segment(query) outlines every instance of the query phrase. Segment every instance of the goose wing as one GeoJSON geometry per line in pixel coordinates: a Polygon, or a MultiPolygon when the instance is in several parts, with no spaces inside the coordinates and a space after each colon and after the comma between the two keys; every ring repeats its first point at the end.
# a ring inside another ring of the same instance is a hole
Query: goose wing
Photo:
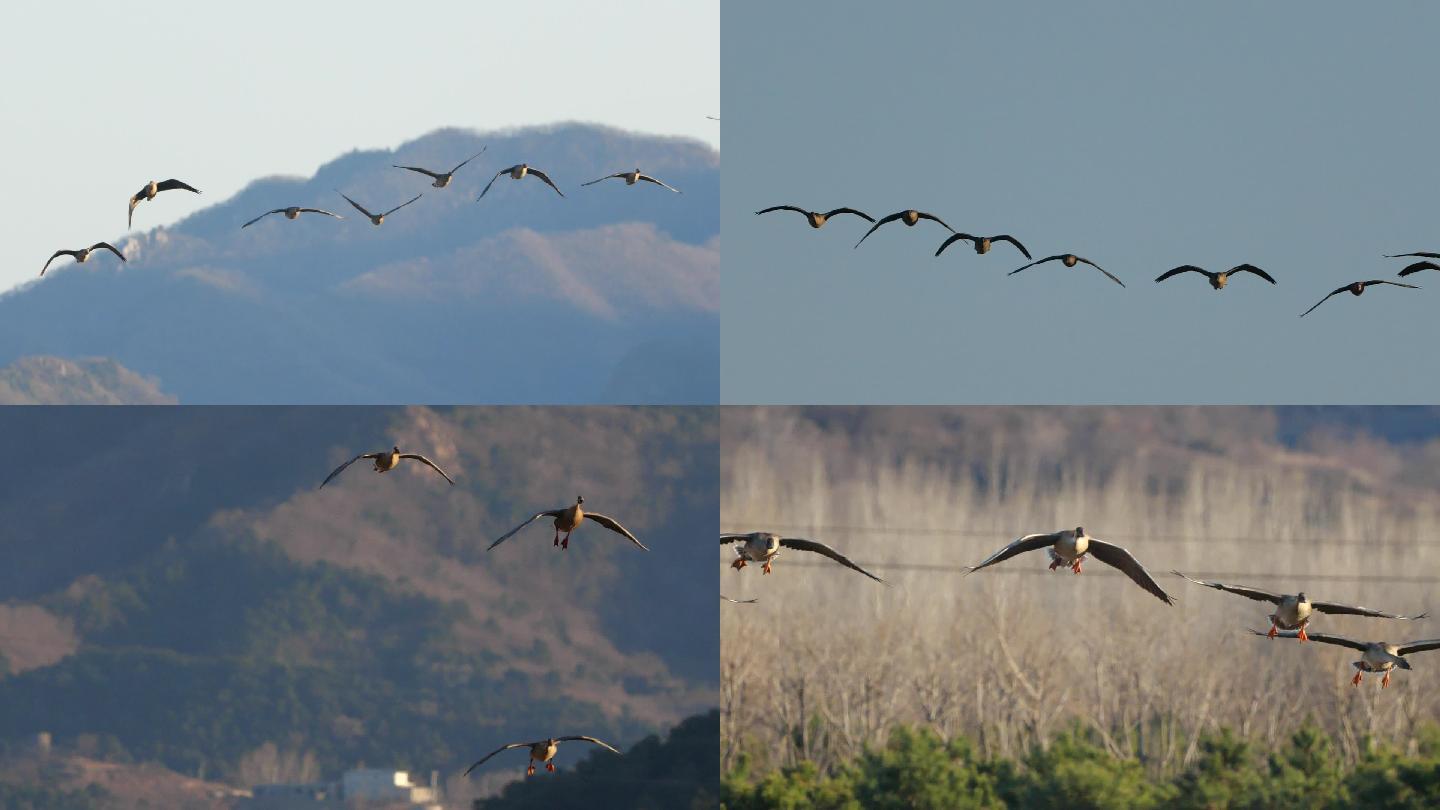
{"type": "Polygon", "coordinates": [[[299,211],[303,213],[314,213],[326,215],[338,219],[343,219],[344,217],[324,209],[312,208],[300,208],[299,211]]]}
{"type": "Polygon", "coordinates": [[[404,453],[400,455],[400,459],[409,459],[418,461],[426,465],[439,474],[453,486],[454,482],[443,470],[430,460],[421,454],[409,453],[404,453]]]}
{"type": "Polygon", "coordinates": [[[1431,269],[1440,270],[1440,266],[1430,261],[1421,261],[1409,265],[1400,271],[1399,276],[1402,277],[1416,273],[1424,270],[1431,269]]]}
{"type": "Polygon", "coordinates": [[[475,769],[494,756],[504,751],[516,748],[531,747],[536,743],[530,742],[517,742],[505,745],[486,755],[471,765],[465,771],[461,776],[466,776],[475,769]]]}
{"type": "Polygon", "coordinates": [[[478,152],[463,161],[450,170],[449,174],[453,175],[470,162],[484,153],[488,148],[488,144],[478,152]]]}
{"type": "Polygon", "coordinates": [[[747,540],[752,535],[748,534],[721,534],[719,538],[720,545],[723,545],[734,542],[747,540]]]}
{"type": "Polygon", "coordinates": [[[783,210],[794,211],[806,215],[808,218],[809,212],[808,210],[792,205],[777,205],[760,210],[755,212],[756,216],[771,212],[783,210]]]}
{"type": "Polygon", "coordinates": [[[858,248],[861,243],[880,227],[890,222],[900,219],[905,212],[901,211],[888,215],[876,222],[872,226],[862,237],[856,244],[854,248],[858,248]]]}
{"type": "Polygon", "coordinates": [[[240,229],[246,228],[267,216],[278,213],[283,213],[285,209],[279,208],[264,213],[243,224],[240,229]]]}
{"type": "Polygon", "coordinates": [[[1367,287],[1377,285],[1388,285],[1414,289],[1420,289],[1417,285],[1408,284],[1397,282],[1377,279],[1363,282],[1363,286],[1367,287]]]}
{"type": "Polygon", "coordinates": [[[424,168],[411,166],[407,166],[392,164],[392,167],[399,168],[423,174],[435,179],[440,179],[443,175],[436,173],[424,168]]]}
{"type": "Polygon", "coordinates": [[[387,216],[411,204],[421,198],[424,194],[420,194],[401,204],[385,212],[382,216],[387,216]]]}
{"type": "Polygon", "coordinates": [[[94,244],[89,248],[93,251],[102,249],[110,251],[122,261],[127,261],[124,255],[116,248],[108,242],[101,241],[94,244]]]}
{"type": "Polygon", "coordinates": [[[1276,284],[1276,280],[1261,268],[1252,264],[1244,263],[1231,268],[1228,272],[1232,274],[1244,272],[1248,272],[1256,275],[1273,284],[1276,284]]]}
{"type": "Polygon", "coordinates": [[[621,754],[620,751],[609,744],[603,741],[593,737],[582,735],[571,735],[554,738],[558,741],[585,741],[602,747],[616,754],[621,754]]]}
{"type": "Polygon", "coordinates": [[[1051,261],[1063,259],[1065,254],[1058,254],[1039,260],[1033,261],[1030,263],[1010,272],[1006,275],[1013,275],[1034,266],[1051,261]]]}
{"type": "Polygon", "coordinates": [[[1416,620],[1425,618],[1429,615],[1423,612],[1417,615],[1409,616],[1385,612],[1360,606],[1353,606],[1335,603],[1316,601],[1311,600],[1311,607],[1320,612],[1329,614],[1356,615],[1377,618],[1416,620]]]}
{"type": "Polygon", "coordinates": [[[978,237],[965,233],[960,233],[956,232],[945,240],[938,248],[934,255],[938,257],[952,244],[957,241],[964,240],[973,242],[978,237]]]}
{"type": "Polygon", "coordinates": [[[861,567],[842,554],[826,544],[816,541],[799,538],[783,538],[779,541],[781,546],[821,554],[846,567],[865,575],[873,580],[886,584],[884,580],[861,567]]]}
{"type": "Polygon", "coordinates": [[[530,168],[527,173],[537,177],[563,197],[565,196],[547,174],[535,168],[530,168]]]}
{"type": "Polygon", "coordinates": [[[1409,257],[1413,257],[1433,259],[1440,259],[1440,253],[1428,252],[1409,252],[1411,253],[1393,254],[1387,254],[1384,256],[1388,258],[1409,257]]]}
{"type": "Polygon", "coordinates": [[[923,212],[917,212],[919,219],[925,219],[937,222],[947,229],[954,233],[954,229],[937,216],[923,212]]]}
{"type": "Polygon", "coordinates": [[[196,193],[201,193],[199,190],[177,179],[172,178],[156,184],[157,193],[163,191],[181,189],[196,193]]]}
{"type": "Polygon", "coordinates": [[[858,216],[870,222],[874,222],[874,218],[859,210],[848,207],[840,207],[827,212],[824,215],[827,219],[839,214],[850,214],[858,216]]]}
{"type": "Polygon", "coordinates": [[[1195,579],[1177,570],[1171,570],[1171,573],[1181,577],[1193,583],[1230,593],[1236,594],[1257,601],[1267,601],[1278,605],[1283,597],[1282,595],[1250,587],[1229,585],[1218,582],[1195,579]]]}
{"type": "MultiPolygon", "coordinates": [[[[524,528],[534,521],[544,517],[558,517],[565,509],[561,508],[540,512],[535,514],[496,540],[487,547],[487,551],[492,549],[524,528]]],[[[587,513],[586,517],[591,516],[587,513]]]]}
{"type": "Polygon", "coordinates": [[[1122,281],[1117,277],[1097,264],[1089,260],[1082,257],[1076,256],[1076,260],[1081,263],[1088,265],[1098,270],[1120,286],[1125,287],[1122,281]]]}
{"type": "Polygon", "coordinates": [[[679,190],[654,177],[640,173],[638,179],[646,181],[660,186],[677,193],[681,193],[679,190]]]}
{"type": "Polygon", "coordinates": [[[752,604],[757,602],[757,599],[737,600],[726,596],[720,593],[720,599],[737,604],[752,604]]]}
{"type": "Polygon", "coordinates": [[[1143,566],[1124,548],[1090,537],[1088,545],[1088,553],[1102,562],[1120,570],[1127,575],[1130,579],[1166,604],[1173,605],[1175,600],[1164,591],[1143,566]]]}
{"type": "Polygon", "coordinates": [[[607,175],[592,181],[581,183],[581,187],[587,186],[602,182],[603,180],[608,179],[624,177],[626,173],[614,173],[616,174],[607,175]]]}
{"type": "Polygon", "coordinates": [[[1156,278],[1154,282],[1158,283],[1180,274],[1188,272],[1194,272],[1202,274],[1212,278],[1214,274],[1199,267],[1194,265],[1182,265],[1166,271],[1156,278]]]}
{"type": "MultiPolygon", "coordinates": [[[[1306,636],[1308,640],[1356,649],[1363,652],[1370,645],[1366,642],[1357,641],[1337,636],[1307,632],[1306,636]]],[[[1276,636],[1286,638],[1298,638],[1298,631],[1280,631],[1276,636]]],[[[1264,632],[1250,629],[1251,633],[1258,636],[1269,636],[1268,632],[1264,632]]]]}
{"type": "Polygon", "coordinates": [[[1053,546],[1059,539],[1060,533],[1056,532],[1045,534],[1032,534],[1019,538],[996,552],[977,565],[967,567],[967,574],[998,563],[1025,552],[1053,546]]]}
{"type": "Polygon", "coordinates": [[[1440,648],[1440,639],[1425,640],[1408,642],[1398,647],[1397,653],[1403,656],[1413,652],[1426,651],[1440,648]]]}
{"type": "Polygon", "coordinates": [[[991,243],[1003,241],[1011,243],[1014,246],[1028,259],[1033,258],[1025,246],[1012,236],[1005,234],[1002,234],[991,237],[991,243]]]}
{"type": "Polygon", "coordinates": [[[495,181],[501,176],[508,173],[514,169],[514,167],[510,167],[497,172],[487,184],[482,191],[481,195],[477,196],[477,202],[486,195],[495,181]]]}
{"type": "Polygon", "coordinates": [[[317,489],[322,488],[337,476],[350,465],[362,459],[372,459],[377,458],[381,455],[378,451],[359,455],[345,462],[332,471],[317,489]]]}
{"type": "Polygon", "coordinates": [[[630,532],[614,519],[604,515],[591,512],[585,512],[584,517],[595,522],[604,527],[625,537],[642,550],[650,550],[642,543],[630,532]]]}
{"type": "Polygon", "coordinates": [[[1348,291],[1351,285],[1348,284],[1331,292],[1310,308],[1300,315],[1302,318],[1309,314],[1330,298],[1340,293],[1348,291]]]}
{"type": "Polygon", "coordinates": [[[356,209],[368,218],[373,219],[375,215],[370,212],[358,203],[343,193],[336,191],[356,209]]]}
{"type": "Polygon", "coordinates": [[[49,265],[54,259],[66,254],[73,258],[79,256],[79,251],[69,250],[57,250],[47,261],[43,267],[40,276],[43,276],[49,265]]]}

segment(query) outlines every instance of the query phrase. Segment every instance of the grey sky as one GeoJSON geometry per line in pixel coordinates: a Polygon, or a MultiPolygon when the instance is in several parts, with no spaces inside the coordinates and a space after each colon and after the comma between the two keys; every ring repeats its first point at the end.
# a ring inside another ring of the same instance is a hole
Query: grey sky
{"type": "Polygon", "coordinates": [[[1440,272],[1410,277],[1427,290],[1373,289],[1361,297],[1337,296],[1303,320],[1297,316],[1331,290],[1354,279],[1394,278],[1406,261],[1380,258],[1383,253],[1440,249],[1439,108],[1433,102],[1434,32],[1440,29],[1440,7],[1418,3],[1105,3],[929,4],[923,9],[843,0],[830,3],[726,3],[722,30],[728,146],[722,219],[724,233],[722,393],[726,402],[1408,403],[1440,400],[1440,272]],[[960,244],[932,258],[947,232],[934,223],[888,225],[853,250],[868,223],[842,217],[813,232],[796,213],[752,214],[780,202],[823,210],[849,204],[877,217],[911,207],[936,213],[962,232],[1015,234],[1037,258],[1070,251],[1094,260],[1126,281],[1123,290],[1091,269],[1049,263],[1007,278],[1025,259],[1005,244],[980,257],[960,244]],[[1158,273],[1186,262],[1220,270],[1248,260],[1271,272],[1278,287],[1246,274],[1218,293],[1194,274],[1154,284],[1158,273]]]}
{"type": "Polygon", "coordinates": [[[224,199],[257,177],[278,174],[303,175],[352,148],[392,147],[444,125],[488,129],[577,120],[654,133],[691,136],[719,146],[719,124],[704,117],[719,114],[719,0],[626,2],[621,5],[536,0],[520,3],[251,2],[241,6],[167,1],[131,5],[107,3],[21,4],[7,11],[0,69],[9,79],[0,107],[6,127],[6,159],[0,163],[0,218],[6,226],[0,289],[33,279],[51,252],[122,236],[126,199],[149,180],[177,177],[203,190],[200,196],[170,191],[136,210],[135,228],[147,230],[224,199]]]}

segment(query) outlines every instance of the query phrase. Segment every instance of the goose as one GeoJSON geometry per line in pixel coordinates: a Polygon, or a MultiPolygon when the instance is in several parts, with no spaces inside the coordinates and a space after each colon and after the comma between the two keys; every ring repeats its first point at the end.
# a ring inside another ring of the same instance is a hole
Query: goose
{"type": "Polygon", "coordinates": [[[102,241],[88,247],[77,250],[58,250],[50,257],[42,268],[40,275],[42,278],[50,263],[59,256],[66,255],[73,257],[76,263],[85,263],[92,252],[101,249],[108,250],[116,255],[122,262],[126,261],[124,255],[111,244],[102,241]]]}
{"type": "Polygon", "coordinates": [[[258,216],[242,225],[241,229],[247,228],[267,216],[274,214],[283,214],[288,220],[296,220],[301,213],[314,213],[321,214],[338,219],[344,219],[339,215],[322,209],[294,206],[274,209],[258,216]]]}
{"type": "Polygon", "coordinates": [[[596,738],[583,735],[574,735],[551,738],[533,742],[519,742],[507,744],[486,755],[466,769],[462,776],[466,776],[489,759],[504,751],[516,748],[529,748],[529,761],[526,776],[532,776],[536,771],[536,762],[544,763],[546,770],[553,773],[556,769],[553,760],[558,750],[559,743],[570,741],[584,741],[598,745],[614,753],[621,754],[616,748],[596,738]]]}
{"type": "Polygon", "coordinates": [[[438,173],[419,167],[398,165],[392,164],[393,168],[399,168],[426,175],[433,179],[432,186],[436,188],[446,188],[451,182],[455,173],[461,168],[485,152],[488,146],[463,161],[447,172],[438,173]]]}
{"type": "Polygon", "coordinates": [[[1349,292],[1356,297],[1362,295],[1366,288],[1373,285],[1389,285],[1413,289],[1420,289],[1415,285],[1383,280],[1371,280],[1367,281],[1359,281],[1348,284],[1331,292],[1299,316],[1303,318],[1335,295],[1345,292],[1349,292]]]}
{"type": "Polygon", "coordinates": [[[933,220],[955,234],[955,230],[938,217],[931,214],[911,209],[907,209],[884,217],[874,224],[855,245],[856,249],[870,235],[885,224],[898,220],[902,221],[907,226],[913,227],[922,219],[933,220]]]}
{"type": "Polygon", "coordinates": [[[415,460],[433,469],[453,486],[454,482],[443,470],[423,455],[412,453],[402,453],[397,445],[389,451],[380,451],[358,455],[350,460],[345,462],[335,469],[322,483],[319,488],[322,488],[353,463],[362,459],[373,459],[375,472],[384,473],[396,468],[403,459],[415,460]]]}
{"type": "Polygon", "coordinates": [[[882,584],[886,584],[884,580],[864,569],[834,549],[823,543],[799,538],[790,538],[767,532],[756,532],[747,534],[720,534],[720,544],[739,543],[735,548],[737,556],[730,566],[738,570],[744,568],[748,562],[762,563],[763,574],[770,574],[773,561],[783,547],[817,553],[827,557],[882,584]]]}
{"type": "Polygon", "coordinates": [[[177,179],[170,179],[165,181],[157,182],[152,180],[139,191],[129,199],[129,213],[126,227],[133,227],[133,213],[139,202],[153,200],[159,192],[178,189],[182,189],[199,194],[199,190],[177,179]]]}
{"type": "Polygon", "coordinates": [[[784,210],[799,212],[805,216],[810,226],[814,229],[818,229],[824,226],[829,219],[840,214],[850,214],[858,216],[870,222],[875,222],[874,218],[859,210],[847,207],[841,207],[825,212],[810,211],[793,205],[777,205],[755,212],[756,216],[776,211],[784,210]]]}
{"type": "Polygon", "coordinates": [[[677,193],[681,193],[679,190],[651,176],[642,173],[637,167],[633,172],[622,172],[611,174],[593,181],[582,183],[582,187],[596,184],[606,179],[619,178],[624,179],[626,185],[635,185],[637,181],[644,181],[652,183],[677,193]]]}
{"type": "Polygon", "coordinates": [[[1202,274],[1207,277],[1212,288],[1218,291],[1224,289],[1231,275],[1244,272],[1250,272],[1275,285],[1276,280],[1263,270],[1252,264],[1245,263],[1233,267],[1226,271],[1216,272],[1207,271],[1195,265],[1183,265],[1167,271],[1156,278],[1154,282],[1158,283],[1180,274],[1188,272],[1194,272],[1202,274]]]}
{"type": "Polygon", "coordinates": [[[568,549],[568,543],[572,532],[587,518],[604,527],[625,537],[641,550],[650,550],[615,519],[597,513],[584,511],[582,507],[584,501],[583,497],[577,497],[575,505],[540,512],[535,514],[493,542],[486,550],[491,550],[533,522],[543,517],[554,518],[554,544],[562,549],[568,549]],[[559,536],[562,531],[566,534],[563,539],[559,536]]]}
{"type": "Polygon", "coordinates": [[[1026,248],[1012,236],[1004,234],[986,237],[981,237],[963,233],[956,233],[944,241],[936,251],[935,256],[939,256],[953,243],[960,240],[967,240],[973,243],[973,247],[976,254],[982,255],[989,252],[994,242],[1009,242],[1014,246],[1028,259],[1033,258],[1026,248]]]}
{"type": "Polygon", "coordinates": [[[373,214],[342,192],[336,191],[350,203],[350,204],[370,220],[372,224],[378,227],[382,224],[386,217],[416,201],[424,195],[417,195],[404,203],[380,214],[373,214]]]}
{"type": "Polygon", "coordinates": [[[1088,554],[1102,562],[1120,570],[1138,585],[1167,604],[1173,605],[1174,601],[1149,574],[1147,570],[1125,549],[1087,535],[1082,526],[1072,530],[1064,530],[1046,534],[1032,534],[1019,538],[993,554],[977,565],[967,567],[966,575],[1031,550],[1046,548],[1051,562],[1048,569],[1052,571],[1065,564],[1077,575],[1081,573],[1083,559],[1088,554]]]}
{"type": "Polygon", "coordinates": [[[1410,264],[1399,272],[1399,277],[1404,277],[1428,269],[1440,270],[1440,265],[1429,261],[1421,261],[1410,264]]]}
{"type": "Polygon", "coordinates": [[[753,604],[759,602],[755,598],[743,600],[737,600],[724,595],[720,593],[720,599],[735,604],[753,604]]]}
{"type": "Polygon", "coordinates": [[[507,174],[514,180],[519,180],[528,175],[533,175],[555,190],[561,197],[565,196],[545,173],[526,164],[522,163],[499,171],[488,183],[477,198],[477,202],[486,195],[495,181],[500,177],[507,174]]]}
{"type": "Polygon", "coordinates": [[[1268,636],[1273,637],[1280,631],[1296,631],[1298,639],[1303,642],[1309,639],[1306,629],[1313,612],[1394,619],[1415,620],[1427,618],[1426,612],[1411,617],[1361,607],[1309,600],[1304,592],[1292,595],[1283,595],[1245,586],[1235,586],[1217,582],[1195,579],[1179,571],[1171,570],[1172,573],[1196,584],[1245,597],[1257,601],[1267,601],[1277,605],[1277,611],[1268,617],[1272,624],[1268,636]]]}
{"type": "Polygon", "coordinates": [[[1120,286],[1125,287],[1122,281],[1090,260],[1078,256],[1074,254],[1058,254],[1031,263],[1012,271],[1007,275],[1013,275],[1030,267],[1059,259],[1067,268],[1073,268],[1078,263],[1084,263],[1098,270],[1120,286]]]}
{"type": "MultiPolygon", "coordinates": [[[[1351,683],[1358,687],[1363,679],[1363,672],[1382,673],[1381,688],[1387,687],[1390,680],[1390,674],[1396,668],[1409,670],[1413,667],[1402,657],[1411,653],[1440,648],[1440,639],[1414,641],[1401,644],[1393,644],[1381,641],[1367,642],[1348,639],[1343,637],[1320,634],[1310,634],[1308,640],[1353,648],[1362,652],[1361,660],[1351,663],[1356,671],[1351,683]]],[[[1298,638],[1297,633],[1287,631],[1278,635],[1285,638],[1298,638]]],[[[1258,636],[1272,635],[1251,629],[1251,633],[1258,636]]]]}

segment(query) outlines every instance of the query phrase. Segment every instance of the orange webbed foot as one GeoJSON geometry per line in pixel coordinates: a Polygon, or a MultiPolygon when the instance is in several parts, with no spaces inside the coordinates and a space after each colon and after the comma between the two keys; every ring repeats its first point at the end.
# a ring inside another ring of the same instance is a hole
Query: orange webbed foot
{"type": "Polygon", "coordinates": [[[1309,640],[1304,625],[1298,629],[1298,639],[1302,642],[1309,640]]]}
{"type": "Polygon", "coordinates": [[[1352,684],[1358,687],[1362,681],[1363,677],[1363,673],[1357,670],[1355,675],[1352,680],[1352,684]]]}
{"type": "Polygon", "coordinates": [[[1268,638],[1275,638],[1278,633],[1278,627],[1272,623],[1272,626],[1269,631],[1267,635],[1268,638]]]}
{"type": "Polygon", "coordinates": [[[556,772],[556,767],[553,762],[546,762],[546,770],[549,772],[556,772]]]}
{"type": "Polygon", "coordinates": [[[1390,680],[1390,672],[1387,671],[1382,678],[1381,685],[1382,689],[1388,687],[1390,680]]]}
{"type": "Polygon", "coordinates": [[[731,567],[737,570],[743,569],[747,565],[746,561],[742,558],[738,558],[732,562],[731,567]]]}
{"type": "Polygon", "coordinates": [[[771,567],[771,563],[768,561],[763,564],[762,568],[763,574],[770,574],[772,571],[771,567]]]}
{"type": "Polygon", "coordinates": [[[535,766],[532,762],[527,769],[526,773],[526,777],[535,775],[536,770],[535,766]]]}
{"type": "Polygon", "coordinates": [[[563,540],[561,541],[560,546],[563,550],[568,550],[569,535],[567,534],[563,540]]]}

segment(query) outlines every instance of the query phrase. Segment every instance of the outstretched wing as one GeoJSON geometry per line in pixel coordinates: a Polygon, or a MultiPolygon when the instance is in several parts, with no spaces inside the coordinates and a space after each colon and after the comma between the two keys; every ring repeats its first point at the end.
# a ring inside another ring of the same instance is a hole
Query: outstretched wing
{"type": "Polygon", "coordinates": [[[1197,266],[1193,265],[1183,265],[1171,269],[1163,273],[1154,280],[1158,283],[1180,274],[1187,272],[1196,272],[1210,277],[1212,274],[1197,266]]]}
{"type": "Polygon", "coordinates": [[[972,573],[981,569],[998,563],[1025,552],[1051,546],[1059,539],[1059,533],[1050,533],[1046,534],[1032,534],[1019,538],[996,552],[977,565],[967,567],[966,574],[972,573]]]}
{"type": "Polygon", "coordinates": [[[486,195],[495,181],[502,175],[511,171],[514,167],[503,169],[497,172],[487,184],[482,191],[481,195],[477,196],[477,202],[486,195]]]}
{"type": "Polygon", "coordinates": [[[342,219],[345,217],[326,210],[315,208],[300,208],[299,211],[303,213],[314,213],[326,215],[338,219],[342,219]]]}
{"type": "Polygon", "coordinates": [[[737,604],[752,604],[758,602],[758,599],[737,600],[726,596],[720,593],[720,599],[737,604]]]}
{"type": "Polygon", "coordinates": [[[856,248],[881,226],[890,222],[900,219],[905,212],[902,211],[886,216],[874,223],[871,227],[854,246],[856,248]]]}
{"type": "Polygon", "coordinates": [[[756,215],[761,215],[770,212],[784,210],[797,212],[808,216],[809,212],[805,209],[791,205],[777,205],[760,210],[755,212],[756,215]]]}
{"type": "Polygon", "coordinates": [[[352,199],[343,193],[344,192],[339,192],[343,198],[347,200],[351,205],[365,216],[373,219],[374,215],[352,199]]]}
{"type": "Polygon", "coordinates": [[[947,229],[954,233],[954,229],[937,216],[923,212],[917,212],[919,219],[926,219],[937,222],[947,229]]]}
{"type": "Polygon", "coordinates": [[[400,459],[410,459],[418,461],[428,466],[442,476],[453,486],[454,482],[443,470],[423,455],[411,453],[405,453],[400,455],[400,459]]]}
{"type": "Polygon", "coordinates": [[[378,457],[380,453],[368,453],[359,455],[342,464],[333,471],[327,477],[318,488],[322,488],[353,463],[362,459],[373,459],[378,457]]]}
{"type": "Polygon", "coordinates": [[[528,169],[528,174],[536,176],[553,189],[561,196],[564,197],[563,192],[561,192],[549,176],[542,171],[532,168],[528,169]]]}
{"type": "Polygon", "coordinates": [[[1088,265],[1098,270],[1120,286],[1125,287],[1122,281],[1117,277],[1097,264],[1089,260],[1082,257],[1076,256],[1077,261],[1088,265]]]}
{"type": "Polygon", "coordinates": [[[122,262],[126,260],[125,256],[116,248],[108,242],[101,241],[94,244],[90,248],[92,251],[102,249],[108,250],[118,257],[122,262]]]}
{"type": "Polygon", "coordinates": [[[1424,270],[1431,269],[1440,270],[1440,266],[1430,261],[1421,261],[1409,265],[1399,272],[1399,277],[1404,277],[1424,270]]]}
{"type": "Polygon", "coordinates": [[[596,738],[583,735],[572,735],[554,738],[558,741],[586,741],[600,746],[616,754],[621,754],[620,751],[609,744],[596,738]]]}
{"type": "Polygon", "coordinates": [[[524,528],[536,520],[542,517],[558,517],[565,509],[555,509],[537,513],[520,524],[496,540],[487,547],[487,551],[492,549],[524,528]]]}
{"type": "Polygon", "coordinates": [[[963,240],[972,241],[976,239],[975,236],[965,233],[955,233],[944,241],[937,250],[934,255],[938,257],[952,244],[957,241],[963,240]]]}
{"type": "Polygon", "coordinates": [[[196,193],[201,193],[199,190],[177,179],[171,179],[161,182],[156,185],[157,193],[161,191],[181,189],[196,193]]]}
{"type": "Polygon", "coordinates": [[[1302,318],[1309,314],[1330,298],[1337,294],[1348,291],[1351,285],[1346,285],[1331,292],[1310,308],[1300,315],[1302,318]]]}
{"type": "Polygon", "coordinates": [[[507,744],[486,755],[471,765],[465,771],[461,776],[468,776],[468,774],[492,757],[504,751],[516,748],[531,747],[535,743],[521,742],[507,744]]]}
{"type": "Polygon", "coordinates": [[[643,174],[640,174],[638,179],[656,184],[676,193],[681,193],[679,190],[651,176],[643,174]]]}
{"type": "Polygon", "coordinates": [[[1315,601],[1311,601],[1311,607],[1317,611],[1329,614],[1354,615],[1377,618],[1412,620],[1427,618],[1428,614],[1423,612],[1417,615],[1409,616],[1385,612],[1360,606],[1353,606],[1335,603],[1315,601]]]}
{"type": "Polygon", "coordinates": [[[1059,254],[1039,260],[1033,261],[1030,263],[1010,272],[1006,275],[1013,275],[1036,265],[1056,260],[1063,259],[1065,254],[1059,254]]]}
{"type": "Polygon", "coordinates": [[[1276,280],[1262,269],[1252,264],[1246,263],[1231,268],[1228,272],[1230,274],[1245,272],[1249,272],[1258,276],[1264,279],[1272,284],[1276,284],[1276,280]]]}
{"type": "Polygon", "coordinates": [[[246,228],[267,216],[278,213],[282,213],[285,209],[273,209],[275,210],[268,211],[243,224],[242,229],[246,228]]]}
{"type": "Polygon", "coordinates": [[[580,184],[583,187],[595,184],[601,182],[606,179],[618,178],[625,177],[624,173],[617,173],[615,174],[607,175],[598,179],[580,184]]]}
{"type": "Polygon", "coordinates": [[[823,555],[846,567],[863,574],[872,579],[883,584],[887,584],[884,580],[861,567],[834,549],[821,542],[798,538],[781,538],[780,546],[813,552],[823,555]]]}
{"type": "Polygon", "coordinates": [[[1239,595],[1257,601],[1267,601],[1278,605],[1283,595],[1273,593],[1259,589],[1242,586],[1235,586],[1213,581],[1206,581],[1193,578],[1177,570],[1171,570],[1171,573],[1181,577],[1193,583],[1207,587],[1239,595]]]}
{"type": "Polygon", "coordinates": [[[625,537],[642,550],[650,550],[644,545],[637,538],[614,519],[601,514],[590,512],[585,512],[584,517],[595,522],[604,527],[625,537]]]}
{"type": "Polygon", "coordinates": [[[720,545],[723,545],[734,542],[747,540],[752,535],[746,534],[721,534],[719,538],[720,545]]]}
{"type": "MultiPolygon", "coordinates": [[[[1368,643],[1349,639],[1343,637],[1307,632],[1306,638],[1311,641],[1347,647],[1362,651],[1368,647],[1368,643]]],[[[1277,637],[1288,638],[1298,638],[1298,631],[1282,631],[1277,633],[1277,637]]],[[[1270,633],[1249,629],[1252,634],[1259,636],[1268,636],[1270,633]]]]}
{"type": "Polygon", "coordinates": [[[1130,579],[1166,604],[1174,605],[1174,599],[1163,590],[1148,572],[1126,549],[1091,537],[1088,544],[1088,553],[1102,562],[1123,571],[1130,579]]]}
{"type": "Polygon", "coordinates": [[[991,237],[991,243],[1002,241],[1011,243],[1028,259],[1033,258],[1028,250],[1015,238],[1007,234],[1002,234],[991,237]]]}
{"type": "Polygon", "coordinates": [[[488,144],[478,152],[471,156],[454,167],[448,174],[454,175],[461,168],[481,155],[488,149],[488,144]]]}
{"type": "Polygon", "coordinates": [[[40,276],[43,276],[49,265],[54,259],[64,255],[70,255],[72,258],[78,255],[78,251],[66,250],[57,250],[47,261],[43,267],[40,276]]]}
{"type": "Polygon", "coordinates": [[[1370,280],[1362,283],[1367,287],[1374,285],[1388,285],[1414,289],[1419,289],[1419,286],[1386,280],[1380,280],[1370,280]]]}
{"type": "Polygon", "coordinates": [[[382,216],[387,216],[411,204],[421,198],[424,194],[420,194],[401,204],[385,212],[382,216]]]}
{"type": "Polygon", "coordinates": [[[1388,258],[1409,257],[1414,257],[1434,259],[1440,259],[1440,253],[1428,252],[1409,252],[1411,253],[1393,254],[1388,254],[1384,256],[1388,258]]]}
{"type": "Polygon", "coordinates": [[[392,164],[392,167],[399,168],[423,174],[435,179],[439,179],[442,175],[420,167],[406,166],[392,164]]]}
{"type": "MultiPolygon", "coordinates": [[[[1426,651],[1440,648],[1440,639],[1425,640],[1408,642],[1398,647],[1397,651],[1401,656],[1414,652],[1426,651]]],[[[1309,636],[1311,639],[1315,636],[1309,636]]]]}

